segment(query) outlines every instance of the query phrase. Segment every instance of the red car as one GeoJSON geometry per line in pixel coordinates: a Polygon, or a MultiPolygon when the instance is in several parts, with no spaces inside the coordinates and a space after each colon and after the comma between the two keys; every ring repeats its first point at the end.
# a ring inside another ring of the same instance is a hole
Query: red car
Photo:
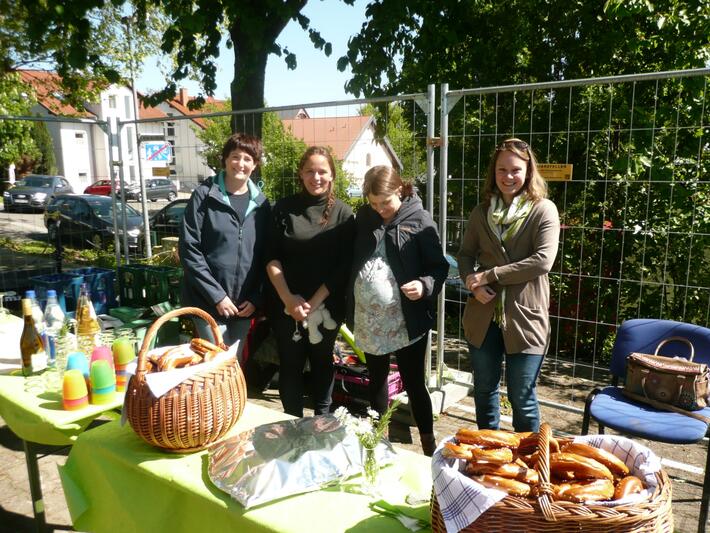
{"type": "Polygon", "coordinates": [[[84,194],[90,194],[107,196],[111,195],[111,180],[100,180],[95,182],[89,186],[84,190],[84,194]]]}

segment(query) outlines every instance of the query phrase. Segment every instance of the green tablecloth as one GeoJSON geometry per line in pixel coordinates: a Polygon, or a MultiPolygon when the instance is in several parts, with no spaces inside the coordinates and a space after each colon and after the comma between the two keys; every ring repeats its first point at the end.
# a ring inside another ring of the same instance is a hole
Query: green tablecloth
{"type": "MultiPolygon", "coordinates": [[[[247,510],[211,483],[207,473],[208,455],[206,451],[183,455],[165,453],[150,446],[136,436],[129,425],[121,426],[118,420],[83,433],[73,446],[65,466],[60,467],[60,474],[73,524],[77,530],[96,532],[194,532],[198,531],[221,532],[232,531],[255,532],[365,532],[408,531],[396,519],[375,513],[368,507],[374,498],[335,487],[286,498],[247,510]]],[[[382,482],[388,503],[404,505],[405,496],[413,491],[427,493],[431,486],[430,459],[405,450],[398,450],[397,462],[381,470],[382,482]]],[[[288,415],[253,404],[247,404],[245,412],[231,433],[237,433],[259,425],[285,419],[288,415]]],[[[428,517],[428,502],[409,509],[428,517]]]]}
{"type": "Polygon", "coordinates": [[[107,411],[120,407],[123,403],[123,393],[117,394],[114,402],[104,405],[91,405],[78,411],[65,411],[62,407],[61,391],[49,391],[38,394],[25,392],[24,385],[25,378],[17,375],[0,375],[0,415],[12,431],[23,440],[41,444],[62,446],[72,444],[93,420],[107,411]]]}

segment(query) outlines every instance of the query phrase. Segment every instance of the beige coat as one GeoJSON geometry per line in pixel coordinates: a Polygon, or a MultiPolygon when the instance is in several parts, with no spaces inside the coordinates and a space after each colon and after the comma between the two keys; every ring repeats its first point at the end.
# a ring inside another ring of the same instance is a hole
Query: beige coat
{"type": "MultiPolygon", "coordinates": [[[[488,225],[486,209],[481,205],[476,206],[470,216],[457,258],[461,279],[465,281],[467,276],[477,270],[485,270],[485,278],[491,288],[500,296],[502,286],[507,290],[504,306],[506,325],[503,335],[506,353],[544,354],[548,349],[550,335],[549,312],[549,286],[548,275],[557,254],[560,226],[557,208],[552,201],[545,199],[536,203],[518,233],[503,247],[488,225]]],[[[463,317],[464,334],[467,340],[476,347],[481,346],[493,317],[496,299],[484,305],[471,296],[467,301],[463,317]]]]}

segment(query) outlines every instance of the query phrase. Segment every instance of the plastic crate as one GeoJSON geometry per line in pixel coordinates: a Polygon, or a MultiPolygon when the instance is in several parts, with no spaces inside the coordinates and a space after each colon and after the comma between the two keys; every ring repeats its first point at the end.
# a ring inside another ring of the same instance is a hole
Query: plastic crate
{"type": "Polygon", "coordinates": [[[174,267],[143,265],[125,265],[118,268],[118,278],[121,306],[145,307],[168,301],[176,307],[180,306],[180,296],[183,271],[181,267],[174,267]]]}
{"type": "Polygon", "coordinates": [[[115,284],[116,272],[112,269],[101,268],[97,267],[88,267],[86,268],[80,268],[67,271],[67,274],[79,275],[83,276],[83,282],[86,283],[90,291],[93,305],[97,314],[108,314],[109,309],[117,306],[115,284]]]}
{"type": "Polygon", "coordinates": [[[58,302],[64,313],[75,310],[81,286],[84,280],[83,275],[70,272],[37,276],[29,278],[34,288],[39,304],[44,307],[47,297],[47,291],[51,289],[56,290],[58,302]]]}

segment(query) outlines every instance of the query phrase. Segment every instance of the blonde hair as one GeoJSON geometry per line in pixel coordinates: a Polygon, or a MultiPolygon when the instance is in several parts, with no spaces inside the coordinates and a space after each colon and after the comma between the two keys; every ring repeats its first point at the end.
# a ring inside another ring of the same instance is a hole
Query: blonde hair
{"type": "Polygon", "coordinates": [[[540,174],[538,168],[536,158],[532,149],[526,142],[516,138],[509,138],[499,144],[492,155],[483,192],[484,199],[483,203],[487,206],[494,195],[499,195],[500,193],[496,183],[496,167],[499,154],[507,151],[512,153],[523,160],[527,162],[527,167],[525,179],[525,183],[518,194],[526,194],[529,200],[536,202],[547,197],[547,184],[540,174]]]}

